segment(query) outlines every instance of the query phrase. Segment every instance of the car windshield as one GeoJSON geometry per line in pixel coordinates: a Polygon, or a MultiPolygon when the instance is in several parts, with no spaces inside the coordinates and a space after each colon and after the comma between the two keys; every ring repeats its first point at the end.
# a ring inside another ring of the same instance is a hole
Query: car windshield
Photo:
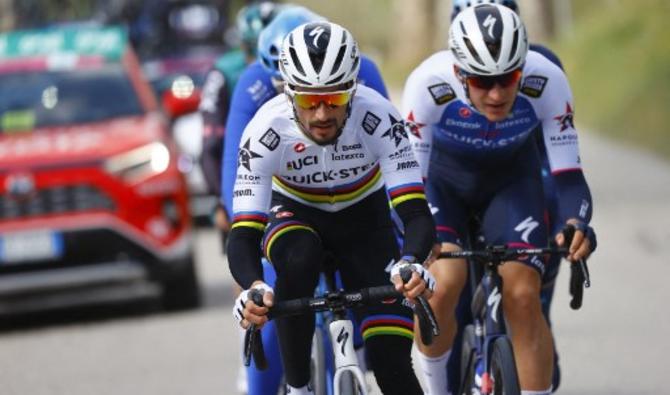
{"type": "Polygon", "coordinates": [[[107,65],[100,68],[80,70],[8,73],[0,75],[0,129],[4,133],[42,127],[57,126],[104,121],[119,117],[139,115],[144,112],[134,89],[121,65],[107,65]]]}

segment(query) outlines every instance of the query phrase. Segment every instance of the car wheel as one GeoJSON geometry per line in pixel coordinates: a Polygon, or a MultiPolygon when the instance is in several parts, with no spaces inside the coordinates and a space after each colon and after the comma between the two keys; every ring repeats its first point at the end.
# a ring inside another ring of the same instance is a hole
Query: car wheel
{"type": "Polygon", "coordinates": [[[201,306],[202,302],[200,291],[200,286],[197,277],[195,264],[193,256],[192,255],[179,262],[173,262],[174,268],[163,283],[163,293],[162,298],[165,309],[169,311],[175,311],[195,309],[201,306]]]}

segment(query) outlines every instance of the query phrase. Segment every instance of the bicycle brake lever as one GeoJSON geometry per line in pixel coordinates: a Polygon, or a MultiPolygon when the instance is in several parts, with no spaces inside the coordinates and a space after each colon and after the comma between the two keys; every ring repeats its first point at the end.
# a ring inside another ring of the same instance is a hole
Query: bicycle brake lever
{"type": "MultiPolygon", "coordinates": [[[[439,335],[439,327],[433,311],[429,304],[423,295],[420,295],[416,297],[418,303],[417,303],[414,310],[417,316],[419,322],[419,326],[422,343],[426,345],[431,345],[434,337],[439,335]]],[[[412,270],[408,267],[400,269],[400,275],[404,284],[411,280],[412,270]]]]}
{"type": "Polygon", "coordinates": [[[580,259],[579,261],[579,265],[583,276],[584,281],[583,282],[583,286],[588,289],[591,285],[590,279],[590,275],[587,263],[585,259],[580,259]]]}
{"type": "Polygon", "coordinates": [[[431,345],[435,336],[439,336],[440,333],[438,324],[436,318],[432,309],[425,298],[422,296],[418,296],[417,300],[420,307],[417,311],[417,315],[419,318],[422,341],[425,345],[431,345]]]}
{"type": "MultiPolygon", "coordinates": [[[[252,356],[256,367],[260,370],[266,370],[268,366],[267,360],[264,351],[260,329],[255,324],[251,324],[247,330],[246,330],[244,342],[244,365],[248,367],[250,364],[252,356]]],[[[259,292],[254,290],[249,294],[252,301],[259,306],[263,306],[263,295],[259,292]]]]}
{"type": "Polygon", "coordinates": [[[244,366],[250,366],[253,346],[254,338],[253,334],[256,330],[255,325],[251,324],[245,331],[244,344],[244,366]]]}
{"type": "Polygon", "coordinates": [[[570,267],[571,272],[570,279],[570,293],[572,297],[570,302],[570,306],[573,310],[577,310],[581,308],[583,299],[583,290],[584,280],[583,273],[577,265],[577,263],[572,263],[570,267]]]}

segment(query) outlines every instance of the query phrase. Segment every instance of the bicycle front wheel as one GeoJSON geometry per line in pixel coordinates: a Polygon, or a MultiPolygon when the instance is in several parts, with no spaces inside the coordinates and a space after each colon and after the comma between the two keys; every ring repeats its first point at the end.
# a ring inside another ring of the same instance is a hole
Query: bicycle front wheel
{"type": "Polygon", "coordinates": [[[360,387],[358,381],[352,373],[347,371],[343,373],[340,377],[340,383],[339,390],[340,388],[339,395],[360,395],[364,393],[360,387]]]}
{"type": "Polygon", "coordinates": [[[519,382],[512,346],[508,337],[499,337],[494,342],[492,346],[491,375],[493,380],[493,395],[521,395],[519,382]]]}
{"type": "Polygon", "coordinates": [[[460,376],[459,374],[460,382],[458,385],[460,395],[470,395],[474,384],[475,368],[477,359],[476,352],[476,342],[474,325],[468,324],[464,329],[461,345],[460,376]]]}

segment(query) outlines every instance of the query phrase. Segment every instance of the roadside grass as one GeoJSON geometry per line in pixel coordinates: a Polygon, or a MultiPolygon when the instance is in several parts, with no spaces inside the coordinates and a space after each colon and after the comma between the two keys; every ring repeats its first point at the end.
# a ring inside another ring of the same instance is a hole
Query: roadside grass
{"type": "Polygon", "coordinates": [[[553,45],[564,62],[575,98],[577,120],[598,132],[648,148],[666,158],[670,158],[670,60],[670,32],[666,23],[670,13],[670,2],[663,0],[599,0],[577,9],[579,13],[572,31],[553,45]]]}

